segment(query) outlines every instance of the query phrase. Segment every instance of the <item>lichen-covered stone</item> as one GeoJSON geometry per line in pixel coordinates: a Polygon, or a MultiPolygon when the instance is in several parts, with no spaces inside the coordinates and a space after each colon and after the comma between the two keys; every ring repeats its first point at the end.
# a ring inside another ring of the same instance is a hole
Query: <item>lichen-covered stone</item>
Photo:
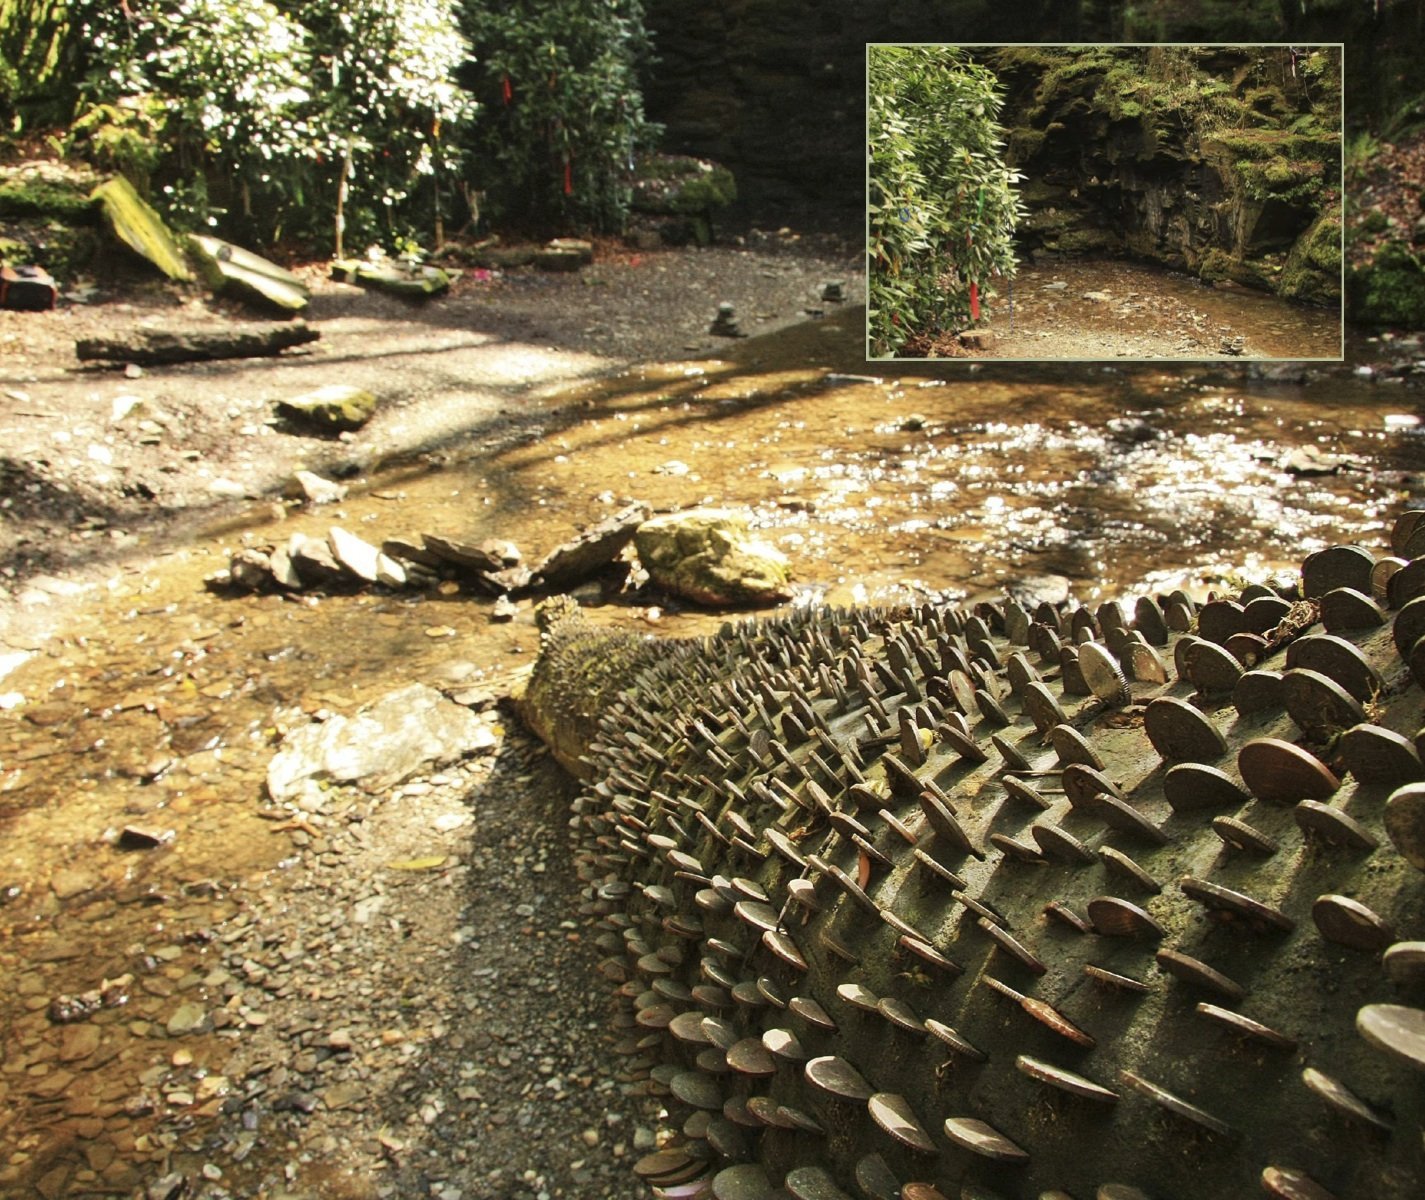
{"type": "Polygon", "coordinates": [[[277,409],[279,414],[327,431],[349,431],[361,428],[374,414],[378,405],[377,398],[370,392],[352,385],[332,384],[298,396],[277,401],[277,409]]]}
{"type": "Polygon", "coordinates": [[[653,518],[639,527],[634,538],[639,558],[655,585],[702,605],[766,605],[789,598],[790,564],[783,553],[766,541],[751,537],[745,515],[725,509],[699,509],[653,518]]]}
{"type": "Polygon", "coordinates": [[[639,162],[633,187],[632,206],[636,211],[658,214],[681,215],[704,215],[730,204],[736,197],[736,186],[732,172],[725,167],[708,160],[679,155],[654,154],[646,156],[639,162]]]}
{"type": "Polygon", "coordinates": [[[143,200],[128,180],[119,175],[93,189],[92,198],[99,203],[105,220],[119,239],[174,281],[188,281],[193,278],[181,243],[154,209],[143,200]]]}

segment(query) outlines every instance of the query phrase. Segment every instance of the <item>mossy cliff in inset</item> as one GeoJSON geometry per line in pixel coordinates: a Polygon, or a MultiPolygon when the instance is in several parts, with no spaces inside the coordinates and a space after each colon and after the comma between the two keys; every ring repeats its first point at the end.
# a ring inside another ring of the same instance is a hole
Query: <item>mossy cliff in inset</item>
{"type": "Polygon", "coordinates": [[[1028,178],[1022,196],[1031,213],[1020,232],[1025,251],[1036,254],[1122,254],[1312,302],[1336,303],[1340,296],[1340,60],[1336,50],[1280,47],[1142,47],[1048,48],[1019,46],[984,54],[1009,91],[1005,112],[1009,163],[1028,178]]]}

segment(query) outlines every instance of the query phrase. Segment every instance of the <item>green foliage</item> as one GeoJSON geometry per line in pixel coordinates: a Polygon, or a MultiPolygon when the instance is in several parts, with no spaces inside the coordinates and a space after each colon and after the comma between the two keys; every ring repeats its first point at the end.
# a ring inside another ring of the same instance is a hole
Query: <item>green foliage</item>
{"type": "Polygon", "coordinates": [[[472,141],[470,179],[485,195],[488,208],[507,219],[540,227],[590,226],[607,229],[621,227],[627,214],[635,152],[652,142],[659,129],[645,120],[638,72],[651,56],[640,0],[466,0],[461,9],[462,26],[479,56],[467,75],[469,86],[484,107],[472,141]]]}
{"type": "Polygon", "coordinates": [[[26,114],[37,112],[47,119],[54,119],[65,105],[64,97],[72,74],[75,45],[69,35],[69,4],[64,0],[0,0],[0,114],[16,132],[24,127],[26,114]]]}
{"type": "Polygon", "coordinates": [[[81,109],[70,142],[96,160],[153,186],[155,197],[179,226],[215,226],[266,242],[287,232],[310,236],[325,232],[345,180],[345,218],[351,235],[362,239],[395,236],[416,218],[409,204],[438,171],[452,176],[459,156],[450,149],[450,134],[471,117],[472,104],[450,77],[467,53],[447,0],[294,0],[278,5],[262,0],[129,0],[127,7],[101,0],[80,0],[74,13],[90,53],[81,109]]]}
{"type": "Polygon", "coordinates": [[[1010,239],[1022,209],[1011,186],[1020,177],[1004,165],[997,117],[1002,100],[995,76],[954,47],[874,45],[868,51],[869,218],[868,223],[869,322],[872,354],[895,354],[910,335],[968,315],[970,283],[985,287],[993,274],[1010,274],[1016,269],[1010,239]]]}

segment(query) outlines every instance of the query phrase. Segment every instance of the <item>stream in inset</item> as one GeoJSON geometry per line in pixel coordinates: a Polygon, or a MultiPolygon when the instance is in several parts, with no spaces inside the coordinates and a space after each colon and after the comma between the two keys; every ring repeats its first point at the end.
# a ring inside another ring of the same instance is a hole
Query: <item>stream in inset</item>
{"type": "MultiPolygon", "coordinates": [[[[122,571],[0,684],[25,698],[0,724],[0,818],[4,831],[0,1015],[6,1050],[0,1081],[0,1167],[19,1179],[75,1154],[87,1185],[120,1187],[114,1162],[147,1169],[175,1145],[200,1139],[220,1105],[130,1107],[140,1076],[167,1062],[175,1046],[164,1025],[183,998],[206,998],[211,954],[204,936],[240,909],[242,887],[292,851],[260,816],[263,773],[279,732],[320,709],[346,712],[409,681],[437,682],[454,659],[490,677],[532,658],[538,643],[527,603],[512,625],[490,623],[490,599],[448,587],[428,595],[366,593],[300,598],[212,595],[201,583],[241,541],[270,542],[340,524],[370,540],[429,531],[474,541],[508,537],[532,560],[632,497],[662,509],[707,502],[750,507],[759,530],[793,559],[800,602],[892,599],[910,590],[976,598],[1018,585],[1088,601],[1294,566],[1306,552],[1347,540],[1379,549],[1392,517],[1421,496],[1425,438],[1415,433],[1417,393],[1333,375],[1307,385],[1245,381],[1220,372],[1092,366],[1060,370],[942,368],[954,378],[932,378],[897,367],[844,369],[862,317],[858,313],[741,348],[738,360],[643,366],[549,402],[545,436],[440,469],[395,469],[356,487],[345,502],[275,521],[257,504],[252,519],[145,568],[122,571]],[[80,1057],[46,1013],[51,999],[137,970],[128,1004],[96,1013],[97,1047],[80,1057]],[[118,851],[103,835],[130,822],[176,830],[174,842],[156,851],[118,851]]],[[[665,634],[708,632],[726,616],[686,614],[662,596],[633,596],[598,611],[598,617],[665,634]]],[[[229,1047],[212,1033],[186,1036],[182,1044],[217,1071],[229,1047]]]]}

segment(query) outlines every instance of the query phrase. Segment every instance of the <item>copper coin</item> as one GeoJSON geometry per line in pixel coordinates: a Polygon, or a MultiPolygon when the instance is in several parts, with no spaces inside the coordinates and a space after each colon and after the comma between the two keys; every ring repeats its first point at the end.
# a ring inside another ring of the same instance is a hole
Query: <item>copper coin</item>
{"type": "Polygon", "coordinates": [[[1362,547],[1353,545],[1337,545],[1307,556],[1302,565],[1302,590],[1306,599],[1315,599],[1338,587],[1352,587],[1359,591],[1369,591],[1374,557],[1362,547]]]}
{"type": "Polygon", "coordinates": [[[693,1045],[705,1045],[709,1043],[708,1035],[702,1027],[703,1013],[699,1010],[691,1010],[677,1015],[667,1025],[668,1031],[681,1042],[693,1045]]]}
{"type": "Polygon", "coordinates": [[[1318,759],[1291,743],[1277,738],[1260,738],[1247,742],[1238,753],[1238,767],[1249,790],[1260,799],[1291,803],[1306,799],[1326,800],[1339,789],[1341,783],[1318,759]]]}
{"type": "Polygon", "coordinates": [[[1128,803],[1111,795],[1099,795],[1092,800],[1091,811],[1113,829],[1131,834],[1156,845],[1165,845],[1169,840],[1168,835],[1128,803]]]}
{"type": "Polygon", "coordinates": [[[1188,678],[1197,689],[1207,695],[1224,695],[1232,692],[1243,673],[1242,664],[1220,644],[1203,639],[1197,639],[1184,651],[1183,662],[1188,678]]]}
{"type": "Polygon", "coordinates": [[[745,1129],[750,1129],[759,1131],[765,1127],[765,1122],[748,1110],[747,1097],[739,1096],[734,1096],[725,1101],[722,1107],[723,1116],[730,1122],[745,1129]]]}
{"type": "Polygon", "coordinates": [[[1380,916],[1359,901],[1341,895],[1327,894],[1317,898],[1312,907],[1313,920],[1322,936],[1328,940],[1351,948],[1374,953],[1381,953],[1396,939],[1393,930],[1380,916]]]}
{"type": "Polygon", "coordinates": [[[1313,1068],[1307,1067],[1302,1072],[1302,1081],[1335,1111],[1348,1119],[1362,1123],[1386,1133],[1392,1132],[1394,1126],[1392,1122],[1363,1101],[1341,1082],[1313,1068]]]}
{"type": "Polygon", "coordinates": [[[1043,911],[1046,916],[1080,934],[1086,934],[1093,931],[1092,925],[1078,914],[1064,902],[1055,900],[1045,904],[1043,911]]]}
{"type": "Polygon", "coordinates": [[[693,1176],[685,1175],[681,1178],[675,1178],[692,1166],[700,1170],[704,1166],[682,1149],[664,1149],[644,1156],[635,1162],[633,1170],[638,1177],[652,1183],[657,1180],[666,1180],[670,1182],[680,1182],[693,1176]]]}
{"type": "Polygon", "coordinates": [[[809,1025],[834,1033],[838,1027],[836,1023],[819,1003],[811,997],[803,996],[795,996],[788,1001],[787,1007],[789,1011],[805,1020],[809,1025]]]}
{"type": "Polygon", "coordinates": [[[1115,972],[1094,964],[1085,964],[1083,969],[1085,975],[1099,983],[1120,990],[1138,994],[1148,993],[1152,990],[1151,985],[1132,977],[1115,972]]]}
{"type": "Polygon", "coordinates": [[[909,1104],[903,1096],[892,1093],[877,1093],[869,1098],[868,1110],[875,1123],[897,1141],[910,1148],[925,1153],[934,1153],[936,1148],[929,1134],[918,1121],[909,1104]]]}
{"type": "Polygon", "coordinates": [[[806,1080],[816,1088],[843,1099],[854,1101],[867,1101],[874,1094],[874,1090],[853,1066],[841,1057],[827,1055],[814,1058],[807,1062],[804,1071],[806,1080]]]}
{"type": "Polygon", "coordinates": [[[1245,672],[1239,677],[1232,690],[1232,703],[1239,715],[1245,717],[1266,713],[1276,713],[1283,705],[1282,672],[1258,669],[1245,672]]]}
{"type": "MultiPolygon", "coordinates": [[[[1386,581],[1386,600],[1389,607],[1395,609],[1402,608],[1412,600],[1425,594],[1425,559],[1418,556],[1405,562],[1389,575],[1386,581]]],[[[1375,578],[1373,570],[1373,583],[1375,578]]]]}
{"type": "Polygon", "coordinates": [[[911,1033],[925,1033],[925,1024],[915,1013],[907,1003],[895,997],[883,997],[878,1003],[877,1008],[881,1015],[898,1027],[911,1033]]]}
{"type": "Polygon", "coordinates": [[[1245,631],[1264,635],[1275,629],[1290,611],[1291,605],[1279,596],[1274,594],[1252,598],[1245,606],[1243,615],[1245,631]]]}
{"type": "Polygon", "coordinates": [[[1045,735],[1056,725],[1065,723],[1067,718],[1057,701],[1049,690],[1043,683],[1036,682],[1026,685],[1024,699],[1025,710],[1040,735],[1045,735]]]}
{"type": "Polygon", "coordinates": [[[1197,1013],[1237,1033],[1265,1043],[1274,1047],[1289,1050],[1296,1048],[1297,1042],[1261,1023],[1248,1018],[1241,1014],[1206,1002],[1196,1004],[1197,1013]]]}
{"type": "Polygon", "coordinates": [[[1379,845],[1379,839],[1357,821],[1341,810],[1319,802],[1307,800],[1299,803],[1293,811],[1294,818],[1304,833],[1332,844],[1362,851],[1372,850],[1379,845]]]}
{"type": "Polygon", "coordinates": [[[761,1040],[763,1045],[774,1057],[790,1062],[805,1062],[809,1056],[793,1031],[781,1028],[774,1028],[764,1031],[761,1040]]]}
{"type": "Polygon", "coordinates": [[[934,1019],[926,1018],[925,1023],[926,1031],[955,1053],[972,1061],[985,1061],[988,1056],[968,1041],[952,1027],[934,1019]]]}
{"type": "Polygon", "coordinates": [[[833,828],[848,838],[854,835],[869,837],[870,833],[869,829],[850,813],[838,810],[829,812],[827,819],[833,828]]]}
{"type": "Polygon", "coordinates": [[[745,1075],[756,1077],[774,1075],[776,1068],[775,1060],[759,1038],[745,1038],[738,1041],[726,1051],[728,1064],[733,1070],[745,1075]]]}
{"type": "Polygon", "coordinates": [[[833,1179],[823,1168],[816,1166],[801,1166],[787,1173],[782,1185],[788,1194],[795,1200],[850,1200],[846,1193],[837,1187],[833,1179]]]}
{"type": "Polygon", "coordinates": [[[1134,682],[1158,685],[1168,683],[1168,670],[1159,652],[1153,646],[1133,641],[1127,648],[1124,660],[1125,674],[1134,682]]]}
{"type": "Polygon", "coordinates": [[[1031,1078],[1076,1096],[1102,1103],[1115,1104],[1119,1098],[1118,1094],[1093,1082],[1085,1077],[1028,1055],[1019,1055],[1015,1061],[1016,1068],[1031,1078]]]}
{"type": "Polygon", "coordinates": [[[1246,989],[1237,983],[1200,960],[1173,949],[1160,949],[1155,956],[1158,966],[1182,981],[1210,990],[1235,1002],[1246,996],[1246,989]]]}
{"type": "Polygon", "coordinates": [[[1039,673],[1021,652],[1016,652],[1007,658],[1005,664],[1005,672],[1012,693],[1016,696],[1021,696],[1024,688],[1031,682],[1041,682],[1039,673]]]}
{"type": "Polygon", "coordinates": [[[1386,623],[1386,613],[1371,596],[1353,588],[1336,588],[1321,598],[1321,621],[1326,630],[1333,634],[1380,627],[1386,623]]]}
{"type": "Polygon", "coordinates": [[[1142,890],[1150,894],[1161,893],[1161,884],[1134,860],[1122,852],[1109,846],[1099,848],[1099,856],[1111,873],[1130,881],[1142,890]]]}
{"type": "Polygon", "coordinates": [[[1152,646],[1166,646],[1168,639],[1168,628],[1164,619],[1163,611],[1151,597],[1143,596],[1138,598],[1135,605],[1134,626],[1152,646]]]}
{"type": "Polygon", "coordinates": [[[878,907],[857,882],[834,864],[827,864],[827,873],[835,883],[862,909],[873,915],[878,914],[878,907]]]}
{"type": "Polygon", "coordinates": [[[1246,631],[1245,608],[1233,600],[1212,600],[1198,610],[1198,624],[1200,637],[1221,646],[1234,634],[1246,631]]]}
{"type": "Polygon", "coordinates": [[[1425,509],[1407,509],[1400,514],[1393,523],[1390,540],[1392,551],[1395,555],[1404,556],[1413,535],[1425,514],[1425,509]]]}
{"type": "Polygon", "coordinates": [[[913,846],[917,843],[918,839],[916,834],[887,809],[881,808],[876,814],[894,833],[909,845],[913,846]]]}
{"type": "Polygon", "coordinates": [[[1053,806],[1051,802],[1039,791],[1028,783],[1012,775],[1006,775],[1001,778],[1001,782],[1005,788],[1010,799],[1016,800],[1041,810],[1046,810],[1053,806]]]}
{"type": "Polygon", "coordinates": [[[788,1105],[778,1104],[776,1110],[776,1119],[774,1123],[782,1128],[792,1129],[820,1136],[825,1136],[825,1130],[815,1119],[801,1109],[788,1105]]]}
{"type": "Polygon", "coordinates": [[[1385,829],[1397,851],[1410,863],[1418,869],[1425,871],[1425,783],[1411,783],[1396,789],[1387,801],[1384,816],[1385,829]]]}
{"type": "Polygon", "coordinates": [[[1146,937],[1158,940],[1165,936],[1166,932],[1162,925],[1142,908],[1128,901],[1115,897],[1099,896],[1089,902],[1087,908],[1088,917],[1096,932],[1102,935],[1128,937],[1146,937]]]}
{"type": "Polygon", "coordinates": [[[719,1017],[709,1015],[703,1016],[701,1024],[706,1039],[711,1045],[726,1052],[740,1039],[740,1035],[732,1023],[719,1017]]]}
{"type": "Polygon", "coordinates": [[[1034,997],[1022,996],[1019,1002],[1024,1011],[1044,1025],[1065,1038],[1084,1048],[1093,1048],[1096,1044],[1095,1039],[1076,1025],[1051,1005],[1034,997]]]}
{"type": "Polygon", "coordinates": [[[1393,608],[1397,608],[1414,595],[1407,595],[1402,599],[1395,599],[1392,586],[1395,576],[1408,564],[1406,559],[1393,556],[1387,556],[1377,560],[1372,570],[1371,591],[1371,598],[1378,604],[1393,608]]]}
{"type": "Polygon", "coordinates": [[[1078,696],[1087,696],[1093,693],[1083,675],[1077,648],[1065,645],[1060,651],[1060,682],[1065,695],[1078,696]]]}
{"type": "Polygon", "coordinates": [[[925,867],[930,874],[954,889],[961,889],[965,887],[965,880],[942,864],[925,850],[918,846],[912,852],[916,860],[920,865],[925,867]]]}
{"type": "Polygon", "coordinates": [[[1425,981],[1425,942],[1419,941],[1395,943],[1383,955],[1383,964],[1389,977],[1396,982],[1404,984],[1418,984],[1425,981]]]}
{"type": "Polygon", "coordinates": [[[1185,875],[1177,884],[1183,893],[1212,911],[1224,914],[1231,918],[1240,918],[1252,929],[1263,932],[1271,931],[1290,932],[1295,928],[1294,920],[1272,907],[1240,892],[1185,875]]]}
{"type": "Polygon", "coordinates": [[[741,900],[734,905],[734,914],[741,920],[759,930],[774,930],[778,927],[780,920],[778,912],[767,903],[750,900],[741,900]]]}
{"type": "Polygon", "coordinates": [[[669,1088],[676,1099],[693,1107],[715,1111],[722,1109],[723,1101],[721,1090],[714,1079],[699,1071],[690,1071],[677,1074],[670,1080],[669,1088]]]}
{"type": "Polygon", "coordinates": [[[1425,771],[1413,742],[1396,732],[1374,724],[1362,723],[1347,730],[1340,739],[1339,748],[1350,772],[1359,782],[1397,786],[1425,778],[1425,771]]]}
{"type": "Polygon", "coordinates": [[[1012,771],[1026,771],[1030,769],[1030,764],[1020,751],[1000,734],[992,734],[991,739],[992,744],[1000,755],[1007,768],[1012,771]]]}
{"type": "Polygon", "coordinates": [[[747,1163],[724,1168],[713,1177],[711,1192],[713,1200],[775,1200],[777,1192],[762,1165],[755,1163],[747,1163]]]}
{"type": "Polygon", "coordinates": [[[787,882],[789,899],[812,912],[821,911],[823,906],[816,893],[816,885],[811,879],[794,879],[787,882]]]}
{"type": "Polygon", "coordinates": [[[1082,842],[1058,826],[1037,824],[1032,826],[1030,832],[1036,843],[1046,856],[1060,861],[1072,863],[1091,863],[1096,861],[1094,853],[1082,842]]]}
{"type": "Polygon", "coordinates": [[[1144,729],[1154,748],[1162,758],[1169,761],[1211,763],[1221,758],[1228,751],[1225,740],[1215,724],[1194,706],[1180,699],[1165,696],[1154,699],[1144,711],[1144,729]]]}
{"type": "Polygon", "coordinates": [[[1239,806],[1249,800],[1249,795],[1225,773],[1214,767],[1193,763],[1185,763],[1170,768],[1164,777],[1163,786],[1165,799],[1175,812],[1184,812],[1201,809],[1239,806]]]}
{"type": "Polygon", "coordinates": [[[980,929],[990,936],[1001,950],[1034,974],[1039,975],[1046,973],[1048,967],[1042,961],[1005,929],[994,921],[981,916],[977,923],[980,929]]]}
{"type": "Polygon", "coordinates": [[[932,1184],[925,1182],[913,1181],[905,1183],[900,1192],[900,1200],[950,1200],[947,1196],[932,1184]]]}
{"type": "Polygon", "coordinates": [[[766,1001],[759,992],[755,981],[748,979],[739,982],[732,990],[732,997],[735,1003],[741,1006],[749,1008],[760,1008],[766,1006],[766,1001]]]}
{"type": "Polygon", "coordinates": [[[1279,845],[1275,839],[1245,822],[1235,818],[1222,816],[1212,818],[1211,825],[1212,829],[1223,842],[1232,848],[1263,856],[1269,856],[1277,852],[1279,845]]]}
{"type": "MultiPolygon", "coordinates": [[[[1425,595],[1417,595],[1397,611],[1393,626],[1393,640],[1399,654],[1404,658],[1425,633],[1425,595]]],[[[1393,584],[1405,573],[1403,571],[1392,580],[1393,584]]]]}
{"type": "Polygon", "coordinates": [[[920,938],[904,935],[899,940],[900,946],[923,961],[939,970],[955,975],[960,974],[963,969],[958,963],[939,952],[934,946],[920,938]]]}
{"type": "Polygon", "coordinates": [[[1230,1126],[1203,1110],[1130,1070],[1123,1069],[1118,1072],[1119,1079],[1167,1111],[1190,1121],[1215,1134],[1225,1137],[1232,1133],[1230,1126]]]}
{"type": "Polygon", "coordinates": [[[783,1009],[787,1007],[787,1000],[781,988],[772,980],[764,975],[756,980],[755,986],[758,993],[767,1004],[778,1009],[783,1009]]]}
{"type": "Polygon", "coordinates": [[[1065,793],[1074,807],[1092,809],[1092,802],[1100,795],[1108,795],[1121,801],[1125,799],[1122,792],[1103,772],[1079,763],[1072,763],[1064,768],[1061,779],[1065,793]]]}
{"type": "Polygon", "coordinates": [[[945,1119],[944,1128],[946,1136],[957,1145],[971,1152],[1001,1163],[1020,1165],[1029,1162],[1029,1154],[1015,1143],[986,1123],[977,1119],[966,1117],[953,1117],[945,1119]]]}
{"type": "Polygon", "coordinates": [[[1283,699],[1288,713],[1307,736],[1317,741],[1324,741],[1366,720],[1365,713],[1361,703],[1333,679],[1317,671],[1297,668],[1289,670],[1283,676],[1283,699]]]}
{"type": "Polygon", "coordinates": [[[1084,681],[1095,696],[1109,705],[1125,705],[1131,697],[1126,678],[1120,665],[1104,645],[1096,642],[1086,642],[1078,647],[1077,662],[1084,681]]]}
{"type": "Polygon", "coordinates": [[[1032,844],[1020,841],[1006,834],[997,832],[990,835],[989,841],[1009,858],[1032,864],[1042,864],[1044,860],[1038,847],[1032,844]]]}
{"type": "Polygon", "coordinates": [[[794,941],[784,930],[765,930],[761,941],[778,959],[797,970],[805,972],[808,968],[808,964],[794,941]]]}
{"type": "Polygon", "coordinates": [[[1223,649],[1245,669],[1255,668],[1269,656],[1269,647],[1265,638],[1258,634],[1249,632],[1242,632],[1230,636],[1223,649]]]}

